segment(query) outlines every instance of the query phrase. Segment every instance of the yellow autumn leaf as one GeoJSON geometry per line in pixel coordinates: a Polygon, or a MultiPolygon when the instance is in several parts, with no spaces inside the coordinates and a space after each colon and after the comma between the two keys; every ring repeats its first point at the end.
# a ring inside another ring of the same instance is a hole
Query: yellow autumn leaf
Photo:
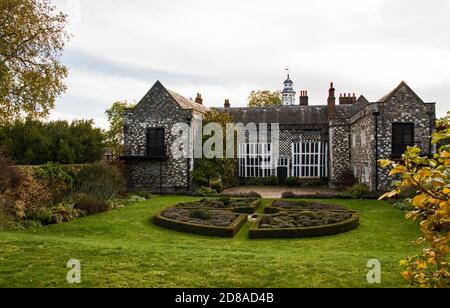
{"type": "Polygon", "coordinates": [[[388,160],[379,160],[379,163],[382,168],[385,168],[391,165],[392,162],[388,160]]]}
{"type": "Polygon", "coordinates": [[[389,175],[393,176],[394,175],[400,174],[408,171],[406,167],[400,165],[396,167],[391,170],[389,175]]]}

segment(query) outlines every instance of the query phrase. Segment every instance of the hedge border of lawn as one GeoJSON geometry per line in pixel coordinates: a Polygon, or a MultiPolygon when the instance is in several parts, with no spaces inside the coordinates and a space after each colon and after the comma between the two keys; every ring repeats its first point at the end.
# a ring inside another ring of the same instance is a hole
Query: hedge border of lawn
{"type": "Polygon", "coordinates": [[[252,239],[283,238],[302,238],[319,237],[339,234],[350,231],[357,228],[360,224],[360,217],[358,213],[352,211],[352,217],[345,221],[329,225],[299,228],[285,228],[273,229],[275,228],[266,229],[258,228],[264,216],[259,216],[249,229],[249,238],[252,239]]]}
{"type": "Polygon", "coordinates": [[[176,221],[162,216],[161,214],[166,208],[153,217],[153,222],[158,226],[177,231],[201,235],[230,238],[234,237],[247,222],[248,220],[248,215],[241,214],[227,227],[212,226],[176,221]]]}

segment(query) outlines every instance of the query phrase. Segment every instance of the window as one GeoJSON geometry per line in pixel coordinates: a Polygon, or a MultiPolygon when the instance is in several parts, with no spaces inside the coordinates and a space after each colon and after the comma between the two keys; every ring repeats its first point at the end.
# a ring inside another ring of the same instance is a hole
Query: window
{"type": "Polygon", "coordinates": [[[327,162],[328,152],[327,143],[319,142],[303,142],[301,143],[296,143],[292,144],[292,176],[296,177],[307,178],[311,178],[328,177],[328,172],[327,162]]]}
{"type": "Polygon", "coordinates": [[[392,126],[392,156],[400,156],[404,153],[408,146],[414,146],[414,124],[408,123],[393,123],[392,126]]]}
{"type": "Polygon", "coordinates": [[[148,128],[147,131],[147,155],[148,157],[157,158],[161,158],[165,157],[165,141],[164,128],[148,128]]]}
{"type": "Polygon", "coordinates": [[[272,175],[272,164],[271,143],[247,143],[245,144],[240,144],[238,158],[239,156],[239,176],[244,178],[255,177],[268,177],[272,175]]]}

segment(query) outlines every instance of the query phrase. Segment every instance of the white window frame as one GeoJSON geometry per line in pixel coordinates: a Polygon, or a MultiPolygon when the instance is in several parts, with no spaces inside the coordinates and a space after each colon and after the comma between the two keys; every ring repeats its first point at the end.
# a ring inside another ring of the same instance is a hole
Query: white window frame
{"type": "Polygon", "coordinates": [[[273,174],[272,159],[272,152],[271,143],[243,143],[238,145],[239,172],[239,177],[244,178],[262,178],[271,176],[273,174]]]}
{"type": "Polygon", "coordinates": [[[292,163],[291,176],[302,178],[328,178],[328,147],[327,143],[319,141],[303,141],[291,144],[292,158],[292,163]]]}

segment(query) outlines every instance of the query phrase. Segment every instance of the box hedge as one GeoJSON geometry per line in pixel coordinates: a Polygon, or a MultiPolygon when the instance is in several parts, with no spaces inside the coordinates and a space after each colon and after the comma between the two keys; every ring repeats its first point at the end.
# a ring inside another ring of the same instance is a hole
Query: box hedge
{"type": "Polygon", "coordinates": [[[249,231],[249,238],[252,239],[277,238],[296,238],[317,237],[333,235],[353,230],[359,226],[360,222],[359,214],[356,213],[352,213],[352,217],[348,220],[333,224],[320,226],[300,228],[284,228],[276,229],[272,228],[268,229],[263,229],[259,228],[261,221],[263,217],[261,216],[253,223],[249,231]]]}
{"type": "Polygon", "coordinates": [[[226,237],[231,238],[247,223],[248,217],[247,215],[240,215],[227,227],[212,226],[183,222],[178,221],[166,218],[161,215],[162,211],[153,217],[153,222],[158,226],[177,231],[190,233],[194,234],[210,236],[219,237],[226,237]]]}

